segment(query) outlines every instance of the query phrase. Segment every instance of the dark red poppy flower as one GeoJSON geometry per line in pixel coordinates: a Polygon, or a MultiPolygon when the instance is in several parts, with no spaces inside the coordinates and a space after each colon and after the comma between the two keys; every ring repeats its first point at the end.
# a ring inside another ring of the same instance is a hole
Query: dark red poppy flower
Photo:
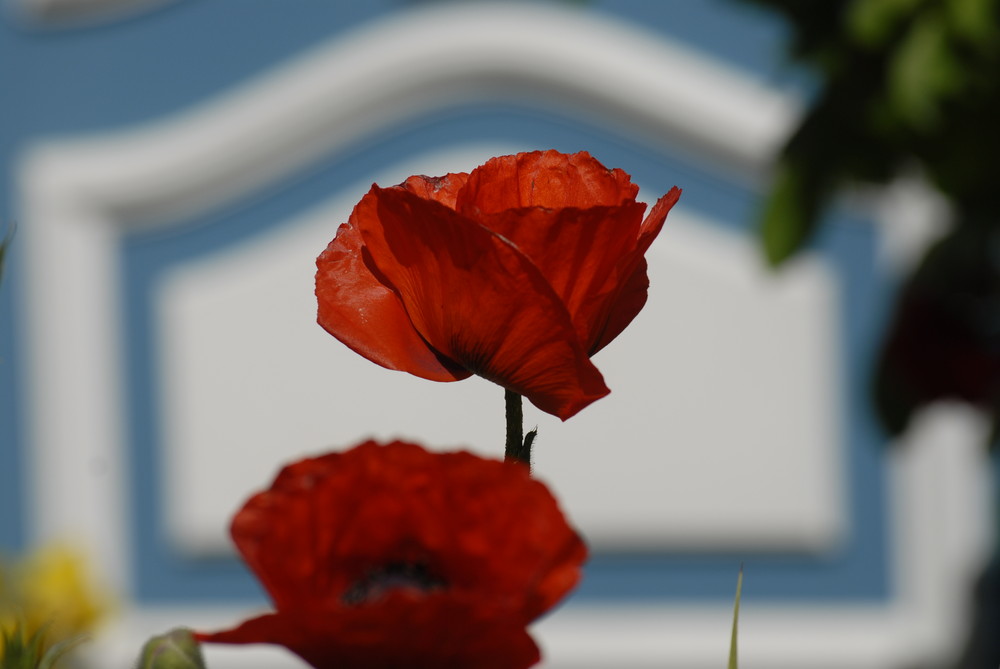
{"type": "Polygon", "coordinates": [[[929,249],[921,264],[905,284],[895,306],[895,313],[886,333],[874,380],[875,402],[884,425],[891,434],[898,435],[906,429],[913,414],[922,407],[940,400],[955,400],[968,403],[990,413],[994,422],[994,440],[1000,433],[1000,305],[1000,269],[996,256],[1000,235],[996,229],[960,218],[956,227],[929,249]]]}
{"type": "Polygon", "coordinates": [[[542,410],[566,419],[609,391],[590,357],[614,339],[636,316],[646,301],[648,282],[644,255],[682,191],[673,187],[643,219],[646,205],[635,201],[638,188],[624,171],[607,169],[585,152],[570,155],[547,151],[497,157],[472,171],[439,177],[413,176],[400,185],[384,189],[373,185],[317,261],[318,321],[325,329],[355,351],[382,366],[438,381],[455,381],[477,374],[524,396],[542,410]]]}
{"type": "Polygon", "coordinates": [[[552,494],[523,465],[490,460],[467,453],[431,453],[416,445],[398,442],[382,446],[370,441],[351,450],[308,459],[284,467],[269,489],[252,497],[236,515],[230,529],[238,550],[274,601],[275,611],[246,621],[232,630],[197,635],[201,641],[238,644],[269,643],[286,646],[317,669],[358,669],[406,667],[518,669],[536,664],[540,655],[525,626],[556,604],[577,583],[587,548],[563,517],[552,494]]]}

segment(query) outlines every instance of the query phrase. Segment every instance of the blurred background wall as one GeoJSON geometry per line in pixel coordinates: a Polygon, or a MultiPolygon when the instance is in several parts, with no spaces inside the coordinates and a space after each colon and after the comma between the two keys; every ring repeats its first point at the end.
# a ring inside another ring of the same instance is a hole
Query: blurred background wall
{"type": "MultiPolygon", "coordinates": [[[[980,448],[988,426],[970,411],[948,405],[923,413],[893,451],[875,421],[866,384],[898,276],[942,218],[941,207],[921,186],[903,182],[884,192],[854,192],[837,203],[811,247],[777,271],[766,267],[753,229],[774,156],[799,116],[813,81],[783,63],[787,26],[761,10],[725,2],[352,2],[10,0],[0,20],[0,221],[18,224],[0,293],[0,548],[12,555],[49,540],[72,540],[92,557],[99,578],[118,594],[122,605],[90,650],[98,666],[126,666],[143,639],[174,625],[222,626],[265,600],[232,553],[225,531],[230,514],[286,460],[376,435],[501,455],[501,389],[480,379],[438,385],[381,369],[353,354],[314,325],[313,262],[369,185],[470,169],[494,155],[541,148],[584,151],[631,174],[649,203],[677,184],[685,193],[650,253],[651,300],[630,329],[596,359],[613,393],[564,424],[529,408],[526,424],[538,424],[537,467],[592,545],[593,558],[577,595],[538,627],[548,667],[720,666],[724,662],[736,573],[745,565],[742,659],[744,667],[942,667],[959,653],[968,627],[970,587],[990,545],[990,481],[980,448]]],[[[299,666],[279,651],[213,651],[211,667],[299,666]]]]}

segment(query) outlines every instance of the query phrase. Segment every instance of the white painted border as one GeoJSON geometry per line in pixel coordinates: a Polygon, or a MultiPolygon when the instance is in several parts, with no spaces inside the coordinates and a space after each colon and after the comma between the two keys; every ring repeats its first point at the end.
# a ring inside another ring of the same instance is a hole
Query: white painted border
{"type": "Polygon", "coordinates": [[[53,140],[30,147],[21,161],[21,207],[27,288],[24,341],[30,342],[30,394],[35,533],[43,538],[86,528],[98,538],[95,548],[110,572],[127,581],[118,521],[124,512],[121,380],[115,242],[122,226],[137,220],[173,220],[215,203],[235,198],[296,170],[361,136],[426,109],[446,107],[465,100],[502,99],[549,90],[554,98],[586,101],[581,107],[609,110],[608,118],[634,118],[638,129],[656,137],[683,136],[738,163],[759,162],[769,155],[793,115],[793,102],[641,32],[575,11],[531,5],[476,4],[400,14],[351,35],[194,110],[145,127],[90,138],[53,140]],[[50,506],[46,500],[60,499],[73,490],[74,505],[50,506]],[[76,476],[96,468],[107,471],[101,478],[76,476]],[[53,268],[50,258],[69,259],[53,268]]]}
{"type": "MultiPolygon", "coordinates": [[[[29,342],[30,426],[34,532],[39,539],[82,531],[109,578],[122,585],[128,582],[122,398],[116,239],[126,221],[173,219],[245,193],[297,169],[353,139],[421,111],[472,100],[508,99],[529,93],[533,99],[580,100],[590,114],[628,120],[634,129],[653,137],[674,137],[749,170],[763,168],[796,114],[793,100],[639,31],[572,10],[545,6],[479,4],[425,9],[376,23],[192,112],[145,128],[82,140],[56,140],[32,147],[21,161],[22,230],[27,286],[24,341],[29,342]]],[[[897,596],[888,605],[747,613],[744,625],[744,667],[896,666],[914,657],[942,657],[955,647],[959,622],[952,615],[965,591],[954,579],[969,573],[980,552],[979,535],[951,543],[937,539],[947,528],[968,526],[953,521],[979,509],[983,486],[975,486],[977,461],[961,448],[926,448],[893,464],[896,546],[922,545],[912,562],[901,561],[897,596]],[[952,466],[960,486],[940,481],[941,465],[952,466]]],[[[726,650],[700,641],[725,637],[729,606],[693,611],[686,607],[569,609],[541,625],[553,666],[720,666],[726,650]]],[[[162,619],[156,611],[136,611],[122,631],[133,649],[144,622],[162,619]]]]}
{"type": "Polygon", "coordinates": [[[551,7],[486,3],[459,7],[452,5],[397,15],[349,35],[216,100],[151,126],[83,140],[60,140],[31,149],[26,166],[29,182],[46,181],[47,187],[121,217],[127,214],[170,217],[238,196],[299,168],[354,139],[423,111],[469,101],[518,99],[530,94],[533,103],[548,99],[564,107],[580,99],[580,114],[599,114],[605,123],[622,122],[651,137],[686,139],[698,147],[699,153],[716,152],[728,163],[759,169],[761,160],[772,153],[795,115],[796,103],[732,72],[632,28],[581,13],[551,7]]]}

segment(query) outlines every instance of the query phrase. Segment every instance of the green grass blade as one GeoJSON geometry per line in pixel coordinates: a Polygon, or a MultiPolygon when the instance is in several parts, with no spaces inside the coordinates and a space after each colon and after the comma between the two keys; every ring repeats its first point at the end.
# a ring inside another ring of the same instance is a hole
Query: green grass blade
{"type": "Polygon", "coordinates": [[[54,644],[45,652],[36,668],[39,669],[53,669],[58,661],[76,647],[89,639],[86,635],[79,635],[54,644]]]}
{"type": "Polygon", "coordinates": [[[728,665],[728,669],[738,669],[738,620],[743,578],[743,567],[741,565],[738,577],[735,597],[733,618],[730,649],[728,665]]]}

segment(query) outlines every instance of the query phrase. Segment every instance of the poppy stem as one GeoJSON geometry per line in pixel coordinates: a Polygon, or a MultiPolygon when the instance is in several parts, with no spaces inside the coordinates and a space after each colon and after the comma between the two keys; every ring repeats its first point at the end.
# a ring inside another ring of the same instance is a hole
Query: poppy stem
{"type": "Polygon", "coordinates": [[[536,431],[530,431],[526,439],[523,433],[523,418],[522,399],[521,395],[505,388],[506,431],[505,460],[510,461],[518,461],[530,466],[531,454],[531,447],[536,431]]]}

